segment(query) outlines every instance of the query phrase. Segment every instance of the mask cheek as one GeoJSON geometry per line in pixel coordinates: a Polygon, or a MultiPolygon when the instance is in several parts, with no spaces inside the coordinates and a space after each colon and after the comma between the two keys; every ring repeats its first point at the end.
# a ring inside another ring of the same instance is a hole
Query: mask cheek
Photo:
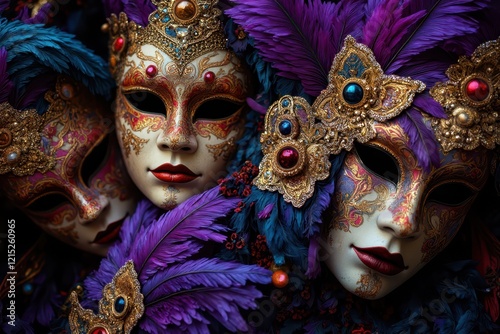
{"type": "Polygon", "coordinates": [[[421,250],[422,255],[421,262],[426,263],[428,262],[443,250],[451,241],[453,239],[460,228],[472,204],[473,200],[469,200],[468,202],[460,206],[448,206],[435,203],[427,203],[423,210],[423,214],[424,222],[423,226],[424,232],[424,241],[421,250]]]}

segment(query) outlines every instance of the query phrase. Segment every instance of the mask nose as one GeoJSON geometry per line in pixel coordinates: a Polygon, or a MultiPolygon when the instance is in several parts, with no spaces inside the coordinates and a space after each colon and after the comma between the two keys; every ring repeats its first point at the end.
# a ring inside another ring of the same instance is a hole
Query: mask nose
{"type": "Polygon", "coordinates": [[[72,189],[72,198],[77,207],[80,219],[80,223],[85,224],[97,219],[101,215],[103,211],[109,204],[109,200],[105,196],[101,194],[95,193],[89,190],[77,188],[76,187],[72,189]]]}
{"type": "Polygon", "coordinates": [[[377,218],[377,225],[380,229],[390,233],[398,238],[412,238],[418,236],[420,233],[420,219],[417,215],[420,198],[420,194],[407,194],[403,199],[403,201],[395,200],[391,206],[379,214],[377,218]]]}
{"type": "Polygon", "coordinates": [[[195,153],[198,147],[198,144],[194,130],[188,115],[188,111],[185,109],[180,107],[175,109],[171,115],[167,115],[167,120],[162,132],[159,135],[157,139],[157,144],[160,150],[169,150],[177,152],[195,153]]]}

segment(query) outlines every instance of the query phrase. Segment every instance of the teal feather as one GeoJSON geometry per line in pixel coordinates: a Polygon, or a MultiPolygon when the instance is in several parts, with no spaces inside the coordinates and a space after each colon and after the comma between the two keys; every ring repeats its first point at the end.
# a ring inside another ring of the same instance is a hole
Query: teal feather
{"type": "Polygon", "coordinates": [[[8,71],[10,79],[17,89],[21,89],[35,77],[50,72],[65,74],[82,83],[94,94],[102,96],[110,100],[114,84],[109,73],[107,64],[104,60],[94,54],[72,35],[54,28],[46,28],[40,24],[25,24],[19,21],[9,22],[5,19],[0,19],[0,43],[8,52],[8,71]]]}

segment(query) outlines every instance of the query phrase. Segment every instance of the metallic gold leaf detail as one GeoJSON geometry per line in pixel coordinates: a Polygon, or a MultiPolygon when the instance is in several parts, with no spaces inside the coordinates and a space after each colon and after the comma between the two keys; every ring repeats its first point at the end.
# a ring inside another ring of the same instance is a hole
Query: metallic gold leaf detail
{"type": "Polygon", "coordinates": [[[450,81],[442,83],[437,83],[430,91],[431,96],[442,105],[448,115],[448,119],[432,119],[432,126],[437,139],[446,153],[453,149],[459,148],[471,151],[481,145],[488,149],[493,149],[500,144],[500,103],[499,98],[500,76],[500,40],[492,41],[480,45],[470,57],[463,56],[459,58],[458,63],[450,66],[446,73],[450,81]],[[466,91],[468,82],[477,79],[481,80],[487,85],[489,92],[483,99],[475,100],[469,97],[466,91]]]}
{"type": "Polygon", "coordinates": [[[425,86],[422,82],[393,75],[385,75],[370,49],[364,45],[357,43],[353,37],[347,36],[344,42],[344,46],[334,59],[329,75],[329,85],[314,102],[313,107],[316,117],[320,118],[329,131],[329,138],[326,143],[331,154],[338,154],[342,149],[351,150],[354,140],[364,143],[373,138],[375,134],[373,127],[374,121],[382,122],[399,115],[402,111],[410,106],[416,93],[424,91],[425,86]],[[344,88],[349,85],[358,85],[362,90],[362,97],[358,103],[349,103],[343,96],[344,88]]]}
{"type": "Polygon", "coordinates": [[[168,54],[182,75],[187,64],[198,57],[211,51],[220,50],[227,50],[225,37],[222,25],[219,19],[221,12],[216,6],[218,0],[191,0],[194,11],[187,20],[181,15],[176,14],[176,7],[180,2],[176,0],[153,0],[158,9],[149,15],[149,23],[146,27],[142,27],[129,20],[123,12],[118,17],[112,14],[108,21],[110,36],[110,64],[112,73],[117,79],[121,76],[125,62],[124,57],[138,52],[142,45],[153,45],[168,54]],[[119,37],[125,38],[128,48],[126,53],[123,49],[115,50],[112,43],[119,37]]]}
{"type": "Polygon", "coordinates": [[[99,314],[95,314],[90,310],[82,308],[78,301],[78,297],[75,291],[70,295],[71,309],[69,320],[72,333],[89,333],[94,329],[100,327],[104,329],[109,333],[122,333],[129,334],[142,316],[144,312],[143,296],[140,291],[140,285],[132,260],[128,260],[118,271],[111,282],[106,285],[103,290],[103,297],[99,303],[99,314]],[[116,299],[120,297],[125,299],[125,304],[124,311],[118,312],[114,307],[116,299]]]}

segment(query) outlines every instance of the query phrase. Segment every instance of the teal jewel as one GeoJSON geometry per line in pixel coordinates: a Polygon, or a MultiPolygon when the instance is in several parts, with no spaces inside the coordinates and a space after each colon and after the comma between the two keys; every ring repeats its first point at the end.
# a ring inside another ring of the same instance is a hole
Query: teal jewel
{"type": "Polygon", "coordinates": [[[290,101],[287,99],[286,99],[282,101],[282,106],[286,108],[287,107],[290,105],[290,101]]]}
{"type": "Polygon", "coordinates": [[[122,314],[125,310],[126,303],[124,298],[121,296],[120,296],[115,300],[114,304],[114,308],[115,310],[118,314],[122,314]]]}
{"type": "Polygon", "coordinates": [[[288,120],[284,120],[279,123],[279,130],[282,135],[289,135],[292,131],[292,123],[288,120]]]}
{"type": "Polygon", "coordinates": [[[352,82],[346,85],[343,90],[343,97],[345,101],[349,104],[353,105],[357,104],[362,101],[364,95],[363,88],[357,83],[352,82]]]}
{"type": "Polygon", "coordinates": [[[165,16],[162,20],[163,23],[166,23],[170,21],[170,17],[169,16],[165,16]]]}
{"type": "Polygon", "coordinates": [[[33,292],[34,288],[32,284],[30,283],[25,283],[22,288],[25,295],[29,295],[33,292]]]}
{"type": "Polygon", "coordinates": [[[176,37],[177,37],[175,30],[172,28],[167,27],[165,30],[166,34],[170,36],[175,38],[176,37]]]}

